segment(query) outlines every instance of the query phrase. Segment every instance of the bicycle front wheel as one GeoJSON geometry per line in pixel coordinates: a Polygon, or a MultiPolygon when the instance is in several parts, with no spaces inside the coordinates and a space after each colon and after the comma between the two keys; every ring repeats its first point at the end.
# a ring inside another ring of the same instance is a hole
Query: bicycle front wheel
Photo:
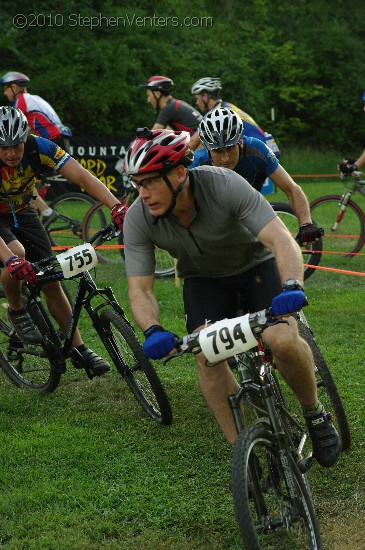
{"type": "MultiPolygon", "coordinates": [[[[308,279],[316,270],[308,266],[316,266],[320,263],[322,254],[321,254],[323,243],[321,238],[308,246],[302,246],[302,251],[304,262],[306,265],[304,269],[304,279],[308,279]]],[[[288,203],[278,202],[270,203],[278,216],[286,226],[294,238],[298,234],[299,224],[298,219],[291,207],[288,203]]],[[[315,225],[319,227],[316,221],[312,220],[315,225]]]]}
{"type": "Polygon", "coordinates": [[[161,382],[151,362],[146,358],[133,330],[126,320],[118,313],[111,309],[106,309],[101,313],[100,318],[103,328],[104,333],[100,335],[109,354],[119,373],[120,373],[135,397],[147,414],[159,424],[168,425],[172,423],[172,413],[169,401],[161,382]]]}
{"type": "Polygon", "coordinates": [[[248,550],[259,550],[277,542],[280,549],[302,549],[321,550],[322,546],[318,524],[306,478],[299,470],[291,455],[286,450],[277,446],[276,440],[266,423],[260,422],[240,432],[234,446],[231,479],[235,512],[244,546],[248,550]]]}
{"type": "Polygon", "coordinates": [[[346,413],[339,393],[331,372],[302,311],[297,316],[299,332],[303,339],[307,342],[311,349],[314,358],[318,397],[322,403],[326,411],[332,413],[333,421],[339,432],[341,438],[342,450],[349,450],[351,443],[351,435],[346,413]]]}
{"type": "Polygon", "coordinates": [[[326,252],[333,253],[345,256],[359,252],[365,243],[365,215],[359,206],[351,200],[349,200],[345,210],[341,210],[341,203],[342,197],[339,195],[329,195],[318,198],[310,204],[311,211],[320,225],[324,230],[323,240],[325,244],[325,248],[326,252]]]}
{"type": "Polygon", "coordinates": [[[65,363],[60,366],[55,364],[55,344],[50,341],[47,334],[44,329],[44,324],[40,322],[40,318],[41,314],[38,309],[30,312],[35,324],[39,327],[44,338],[41,344],[25,344],[18,338],[11,324],[7,319],[7,306],[6,299],[0,298],[0,342],[1,346],[0,357],[0,365],[6,375],[15,386],[36,392],[45,393],[53,392],[58,386],[61,376],[62,371],[65,367],[65,363]]]}
{"type": "Polygon", "coordinates": [[[91,205],[97,202],[87,194],[77,193],[66,193],[61,195],[52,201],[50,205],[58,215],[57,217],[52,215],[45,221],[44,226],[49,235],[53,246],[76,246],[84,242],[82,236],[82,224],[85,216],[91,205]]]}
{"type": "Polygon", "coordinates": [[[156,266],[155,267],[155,278],[166,278],[174,276],[175,272],[174,258],[166,251],[157,247],[155,249],[156,266]]]}

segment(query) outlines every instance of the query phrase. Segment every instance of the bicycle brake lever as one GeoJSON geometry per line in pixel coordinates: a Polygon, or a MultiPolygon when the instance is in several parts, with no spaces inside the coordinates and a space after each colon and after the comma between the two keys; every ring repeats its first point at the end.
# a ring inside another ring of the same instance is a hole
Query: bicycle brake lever
{"type": "Polygon", "coordinates": [[[271,321],[268,321],[267,323],[267,327],[273,326],[277,324],[284,323],[288,325],[289,325],[289,322],[287,320],[283,319],[276,318],[271,321]]]}

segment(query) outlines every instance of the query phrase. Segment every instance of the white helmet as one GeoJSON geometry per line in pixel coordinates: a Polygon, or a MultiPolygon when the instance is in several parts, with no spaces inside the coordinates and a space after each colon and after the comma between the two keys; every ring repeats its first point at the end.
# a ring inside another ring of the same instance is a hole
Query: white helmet
{"type": "Polygon", "coordinates": [[[11,146],[15,146],[22,142],[26,141],[28,136],[29,130],[27,119],[23,112],[17,108],[5,106],[0,107],[0,146],[8,147],[11,146]]]}
{"type": "Polygon", "coordinates": [[[205,92],[219,92],[222,88],[221,83],[219,78],[211,77],[206,77],[200,79],[193,84],[191,91],[192,95],[196,95],[205,92]]]}
{"type": "Polygon", "coordinates": [[[212,150],[236,145],[242,137],[243,129],[243,124],[241,119],[237,113],[230,109],[224,108],[217,108],[207,114],[200,123],[197,130],[201,141],[207,150],[212,150]]]}

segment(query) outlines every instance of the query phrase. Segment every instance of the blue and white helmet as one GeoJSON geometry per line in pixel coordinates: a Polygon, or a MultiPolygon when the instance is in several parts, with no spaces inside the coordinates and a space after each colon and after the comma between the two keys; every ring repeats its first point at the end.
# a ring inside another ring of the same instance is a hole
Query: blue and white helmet
{"type": "Polygon", "coordinates": [[[8,72],[3,75],[0,80],[0,85],[4,86],[6,85],[17,84],[22,87],[26,87],[27,85],[30,81],[27,75],[24,74],[19,72],[13,71],[12,72],[8,72]]]}
{"type": "Polygon", "coordinates": [[[201,141],[207,150],[212,150],[236,145],[242,137],[243,129],[243,124],[241,119],[237,113],[230,109],[224,108],[217,108],[209,112],[202,120],[197,130],[201,141]]]}

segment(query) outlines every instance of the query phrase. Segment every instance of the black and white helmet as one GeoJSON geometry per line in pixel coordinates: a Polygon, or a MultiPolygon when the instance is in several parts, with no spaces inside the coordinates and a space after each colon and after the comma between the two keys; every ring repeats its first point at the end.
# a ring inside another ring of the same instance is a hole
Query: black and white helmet
{"type": "Polygon", "coordinates": [[[197,95],[206,92],[210,93],[215,92],[219,92],[222,88],[221,83],[219,78],[211,77],[206,77],[200,79],[193,84],[191,91],[192,95],[197,95]]]}
{"type": "Polygon", "coordinates": [[[15,146],[26,141],[29,132],[29,128],[27,119],[23,112],[19,109],[14,107],[2,106],[0,109],[0,146],[6,146],[4,147],[15,146]]]}
{"type": "Polygon", "coordinates": [[[207,150],[212,150],[236,145],[242,137],[243,129],[243,124],[241,119],[237,113],[230,109],[224,108],[218,108],[209,112],[202,120],[197,130],[201,141],[207,150]]]}

